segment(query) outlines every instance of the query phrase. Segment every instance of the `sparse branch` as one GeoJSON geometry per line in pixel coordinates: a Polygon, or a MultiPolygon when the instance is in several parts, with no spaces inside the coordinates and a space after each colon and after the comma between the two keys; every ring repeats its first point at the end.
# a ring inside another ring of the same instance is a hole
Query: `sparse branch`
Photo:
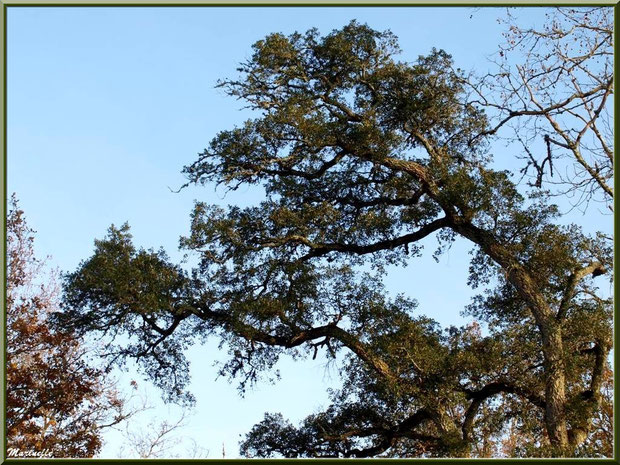
{"type": "Polygon", "coordinates": [[[523,71],[520,69],[520,75],[524,82],[525,89],[529,87],[530,98],[538,109],[522,110],[511,110],[507,107],[500,105],[489,105],[509,113],[501,121],[491,128],[475,135],[469,142],[470,145],[479,138],[495,134],[510,121],[513,119],[525,116],[543,116],[547,117],[558,110],[565,111],[567,106],[576,100],[580,99],[582,100],[600,93],[601,91],[610,92],[613,82],[611,79],[600,85],[585,92],[576,92],[571,95],[560,102],[555,103],[551,105],[544,106],[537,102],[534,93],[528,83],[528,80],[524,78],[523,71]]]}
{"type": "MultiPolygon", "coordinates": [[[[476,103],[491,110],[496,122],[489,128],[472,137],[471,141],[501,133],[506,139],[535,141],[540,133],[550,142],[567,151],[556,156],[556,164],[567,170],[565,175],[560,174],[560,180],[546,185],[568,187],[550,191],[552,195],[562,195],[567,192],[578,192],[578,204],[586,203],[594,197],[603,201],[613,210],[613,136],[601,131],[600,126],[610,126],[610,97],[613,93],[613,9],[605,7],[588,8],[557,8],[540,29],[523,28],[509,14],[507,21],[506,43],[500,47],[496,61],[497,71],[469,84],[476,103]],[[523,57],[515,64],[507,58],[509,54],[523,57]],[[575,174],[568,174],[572,163],[575,174]]],[[[536,186],[543,188],[539,171],[536,186]]]]}

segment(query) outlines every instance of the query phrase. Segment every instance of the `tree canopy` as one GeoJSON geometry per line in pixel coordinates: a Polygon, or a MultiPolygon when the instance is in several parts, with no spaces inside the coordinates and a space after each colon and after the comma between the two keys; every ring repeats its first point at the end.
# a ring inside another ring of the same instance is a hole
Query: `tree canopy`
{"type": "Polygon", "coordinates": [[[171,400],[192,402],[186,390],[189,366],[182,352],[188,345],[215,334],[229,347],[230,358],[221,371],[239,380],[240,390],[270,374],[281,354],[316,357],[319,350],[342,361],[343,387],[332,394],[332,404],[323,412],[311,415],[296,428],[280,414],[269,414],[249,432],[240,449],[246,456],[325,457],[337,456],[454,457],[497,455],[511,427],[520,431],[507,454],[526,456],[601,455],[599,411],[609,399],[603,395],[612,343],[612,301],[597,289],[595,277],[611,277],[613,253],[609,237],[585,235],[577,225],[565,224],[544,191],[529,192],[491,163],[494,133],[481,106],[470,100],[465,77],[445,51],[435,50],[411,64],[396,60],[399,48],[395,35],[353,22],[322,37],[317,30],[289,35],[272,34],[254,44],[252,56],[239,66],[239,78],[220,81],[219,87],[254,110],[257,116],[238,127],[218,133],[196,161],[183,169],[189,183],[227,186],[260,185],[266,198],[252,207],[222,207],[196,202],[189,235],[181,239],[181,247],[200,256],[200,265],[190,271],[172,263],[163,251],[136,249],[127,226],[111,227],[106,238],[96,241],[95,253],[66,278],[64,310],[57,321],[74,330],[130,334],[131,342],[111,349],[116,357],[135,357],[171,400]],[[420,241],[433,234],[440,240],[439,255],[456,239],[472,245],[469,285],[482,291],[466,309],[479,323],[443,329],[418,309],[416,301],[403,295],[388,297],[382,282],[386,265],[405,265],[424,253],[420,241]]]}
{"type": "Polygon", "coordinates": [[[87,358],[87,346],[69,330],[51,328],[50,319],[53,312],[58,311],[60,295],[59,283],[44,272],[45,262],[36,258],[33,247],[34,231],[28,227],[22,211],[13,196],[7,222],[7,339],[6,364],[7,386],[6,417],[8,457],[46,456],[71,458],[93,457],[102,447],[102,428],[114,425],[126,419],[131,414],[125,409],[124,401],[103,369],[93,366],[87,358]]]}

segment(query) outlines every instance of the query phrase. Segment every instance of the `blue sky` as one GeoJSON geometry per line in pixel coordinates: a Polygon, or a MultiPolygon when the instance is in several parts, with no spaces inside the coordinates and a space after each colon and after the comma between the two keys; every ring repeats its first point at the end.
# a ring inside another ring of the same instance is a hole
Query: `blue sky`
{"type": "MultiPolygon", "coordinates": [[[[94,239],[102,237],[110,224],[130,223],[136,244],[146,247],[164,247],[174,261],[182,258],[177,249],[179,236],[188,233],[190,213],[194,199],[221,204],[250,204],[256,193],[245,189],[227,196],[211,187],[190,187],[178,193],[171,192],[185,182],[180,169],[193,160],[219,130],[228,129],[251,116],[239,103],[214,88],[217,78],[234,77],[237,64],[250,56],[250,45],[271,32],[289,33],[316,27],[324,34],[355,19],[379,30],[390,29],[401,39],[402,60],[411,61],[437,47],[451,53],[458,67],[483,73],[491,67],[487,57],[496,50],[503,28],[496,20],[504,11],[497,8],[202,8],[8,8],[8,192],[16,192],[31,226],[37,230],[36,248],[39,255],[51,255],[53,264],[69,272],[92,253],[94,239]]],[[[196,412],[182,432],[210,451],[209,458],[220,458],[223,442],[228,458],[237,456],[238,435],[245,432],[268,411],[280,411],[295,422],[327,404],[326,386],[339,384],[337,371],[327,369],[321,360],[280,364],[283,380],[274,386],[262,384],[242,400],[226,379],[217,379],[212,363],[218,356],[217,341],[190,350],[194,392],[198,401],[196,412]]],[[[420,310],[446,325],[466,321],[458,315],[473,293],[465,285],[468,265],[467,244],[460,242],[436,264],[429,256],[400,271],[391,271],[387,280],[390,290],[411,295],[420,301],[420,310]]],[[[121,438],[112,434],[102,455],[115,459],[121,438]]],[[[531,8],[519,15],[530,23],[540,23],[545,9],[531,8]]],[[[154,414],[168,416],[167,407],[159,405],[154,414]]],[[[434,238],[427,239],[429,253],[437,246],[434,238]]]]}

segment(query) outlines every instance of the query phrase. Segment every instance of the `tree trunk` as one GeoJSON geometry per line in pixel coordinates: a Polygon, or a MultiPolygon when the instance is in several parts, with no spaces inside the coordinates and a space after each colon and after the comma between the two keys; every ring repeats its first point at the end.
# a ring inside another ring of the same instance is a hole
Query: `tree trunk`
{"type": "Polygon", "coordinates": [[[496,240],[492,233],[477,227],[466,221],[453,220],[451,225],[453,230],[477,244],[499,265],[504,269],[507,279],[515,288],[523,300],[529,305],[542,337],[542,348],[544,359],[545,383],[545,423],[554,456],[566,456],[571,454],[569,443],[566,413],[565,372],[563,357],[563,343],[561,327],[554,314],[540,291],[531,275],[505,247],[496,240]]]}
{"type": "Polygon", "coordinates": [[[543,340],[544,368],[545,372],[545,400],[546,404],[545,417],[546,427],[550,442],[554,450],[554,456],[565,456],[570,454],[569,447],[568,432],[566,420],[566,407],[565,376],[563,358],[563,344],[561,330],[558,324],[554,322],[541,329],[543,340]]]}

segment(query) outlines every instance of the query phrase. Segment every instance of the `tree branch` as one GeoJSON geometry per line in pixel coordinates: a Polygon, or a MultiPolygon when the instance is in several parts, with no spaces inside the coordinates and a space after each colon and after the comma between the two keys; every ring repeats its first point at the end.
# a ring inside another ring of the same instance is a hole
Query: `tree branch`
{"type": "Polygon", "coordinates": [[[391,249],[417,241],[440,229],[448,226],[448,222],[446,218],[440,218],[422,227],[417,231],[392,239],[385,240],[366,245],[335,243],[314,243],[302,237],[296,236],[292,236],[289,238],[291,242],[300,242],[313,249],[301,258],[304,260],[325,255],[333,251],[362,255],[377,252],[382,250],[391,249]]]}
{"type": "Polygon", "coordinates": [[[529,392],[522,388],[503,381],[500,381],[491,383],[476,391],[466,388],[461,389],[465,392],[467,398],[473,400],[466,412],[464,421],[462,426],[463,438],[466,442],[469,442],[473,427],[474,420],[480,406],[485,400],[499,393],[507,393],[519,395],[529,401],[538,408],[545,409],[545,401],[539,396],[529,392]]]}
{"type": "Polygon", "coordinates": [[[558,321],[564,320],[570,306],[571,301],[575,295],[576,287],[578,283],[588,275],[595,277],[606,273],[607,271],[603,264],[598,261],[584,267],[576,269],[569,277],[562,299],[559,305],[556,317],[558,321]]]}

